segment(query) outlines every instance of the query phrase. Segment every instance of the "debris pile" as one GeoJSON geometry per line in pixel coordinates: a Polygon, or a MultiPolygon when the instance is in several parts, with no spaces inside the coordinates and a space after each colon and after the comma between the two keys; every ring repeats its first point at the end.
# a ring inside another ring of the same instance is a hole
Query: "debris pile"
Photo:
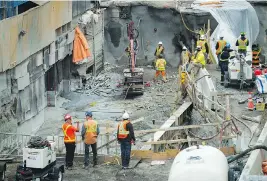
{"type": "Polygon", "coordinates": [[[122,75],[111,70],[117,69],[119,67],[117,66],[113,66],[109,64],[106,64],[105,66],[105,70],[104,70],[97,75],[99,76],[93,76],[92,74],[88,74],[86,78],[85,84],[83,86],[82,90],[78,90],[77,92],[84,93],[88,95],[90,95],[94,94],[99,96],[110,97],[111,97],[115,95],[121,95],[122,91],[122,89],[120,89],[118,85],[120,85],[122,81],[122,75]]]}

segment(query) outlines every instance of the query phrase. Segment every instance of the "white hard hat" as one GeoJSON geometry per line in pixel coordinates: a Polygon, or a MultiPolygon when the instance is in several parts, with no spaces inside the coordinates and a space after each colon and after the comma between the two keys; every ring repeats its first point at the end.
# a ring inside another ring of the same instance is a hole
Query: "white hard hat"
{"type": "Polygon", "coordinates": [[[197,46],[197,48],[196,46],[197,50],[201,50],[201,46],[197,46]]]}
{"type": "Polygon", "coordinates": [[[184,46],[183,45],[183,50],[187,50],[188,49],[184,46]]]}
{"type": "Polygon", "coordinates": [[[200,38],[201,39],[205,39],[205,35],[201,35],[200,38]]]}
{"type": "Polygon", "coordinates": [[[125,120],[129,119],[129,114],[126,112],[125,112],[122,117],[123,120],[125,120]]]}
{"type": "Polygon", "coordinates": [[[163,43],[161,41],[157,44],[161,44],[162,46],[163,43]]]}

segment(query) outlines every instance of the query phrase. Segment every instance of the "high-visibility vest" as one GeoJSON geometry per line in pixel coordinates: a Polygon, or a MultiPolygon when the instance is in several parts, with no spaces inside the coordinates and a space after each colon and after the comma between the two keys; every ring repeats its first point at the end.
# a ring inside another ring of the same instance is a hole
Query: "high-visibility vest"
{"type": "Polygon", "coordinates": [[[203,65],[203,68],[206,64],[205,57],[203,52],[201,51],[197,52],[197,53],[194,60],[195,63],[199,63],[203,65]]]}
{"type": "Polygon", "coordinates": [[[201,46],[202,49],[201,49],[203,53],[206,53],[206,49],[205,45],[206,41],[204,40],[205,41],[199,40],[197,42],[197,46],[201,46]]]}
{"type": "Polygon", "coordinates": [[[69,129],[70,127],[71,129],[72,125],[68,123],[66,123],[62,125],[62,128],[64,136],[64,143],[72,143],[76,141],[76,136],[74,131],[69,129]]]}
{"type": "Polygon", "coordinates": [[[159,59],[157,59],[156,64],[157,70],[161,71],[165,71],[166,61],[165,59],[161,58],[159,59]]]}
{"type": "Polygon", "coordinates": [[[252,66],[259,66],[260,62],[259,56],[260,52],[260,50],[256,51],[254,50],[252,53],[252,66]]]}
{"type": "Polygon", "coordinates": [[[157,46],[156,51],[156,56],[159,56],[162,52],[164,48],[163,46],[159,47],[160,46],[157,46]]]}
{"type": "Polygon", "coordinates": [[[97,122],[93,120],[89,120],[85,122],[84,125],[84,126],[86,130],[84,137],[84,143],[87,144],[93,144],[97,142],[97,122]]]}
{"type": "Polygon", "coordinates": [[[218,54],[222,53],[223,48],[225,47],[227,42],[224,40],[219,40],[218,42],[219,46],[217,50],[216,51],[217,56],[218,54]]]}
{"type": "Polygon", "coordinates": [[[121,121],[121,122],[118,126],[118,137],[119,139],[123,139],[127,138],[128,134],[129,136],[129,131],[126,130],[126,125],[131,121],[121,121]]]}
{"type": "Polygon", "coordinates": [[[239,39],[238,41],[239,47],[238,45],[238,50],[247,50],[247,41],[249,40],[245,39],[246,40],[239,39]]]}

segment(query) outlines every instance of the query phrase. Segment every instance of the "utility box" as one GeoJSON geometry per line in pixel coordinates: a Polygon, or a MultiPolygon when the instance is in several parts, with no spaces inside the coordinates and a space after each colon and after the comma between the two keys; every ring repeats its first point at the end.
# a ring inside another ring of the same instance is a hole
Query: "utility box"
{"type": "Polygon", "coordinates": [[[45,147],[40,149],[34,148],[29,148],[27,147],[23,148],[23,161],[27,168],[35,168],[42,169],[49,165],[50,164],[56,161],[56,155],[55,146],[55,142],[49,141],[51,146],[52,147],[45,147]]]}

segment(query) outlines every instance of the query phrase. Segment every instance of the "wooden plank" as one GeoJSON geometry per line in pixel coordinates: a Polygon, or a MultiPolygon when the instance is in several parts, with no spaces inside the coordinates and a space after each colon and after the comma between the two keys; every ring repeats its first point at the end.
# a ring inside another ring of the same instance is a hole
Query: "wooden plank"
{"type": "MultiPolygon", "coordinates": [[[[173,149],[166,149],[165,152],[161,152],[155,153],[153,151],[149,150],[131,150],[132,158],[139,159],[144,159],[159,160],[163,160],[172,159],[176,157],[176,156],[180,151],[181,150],[173,149]]],[[[226,155],[224,156],[230,156],[235,154],[235,150],[234,147],[223,147],[219,149],[226,155]]]]}
{"type": "Polygon", "coordinates": [[[135,134],[139,134],[150,133],[161,131],[170,131],[181,130],[188,129],[197,128],[201,128],[207,126],[218,126],[221,124],[219,123],[206,123],[208,124],[193,125],[179,126],[175,127],[163,128],[156,129],[142,130],[137,130],[136,129],[135,134]]]}
{"type": "Polygon", "coordinates": [[[132,169],[136,167],[141,161],[141,159],[131,159],[129,164],[129,168],[132,169]]]}
{"type": "MultiPolygon", "coordinates": [[[[178,139],[176,140],[166,140],[156,141],[141,143],[144,144],[149,144],[153,145],[158,144],[165,144],[180,143],[185,143],[189,141],[186,139],[178,139]]],[[[223,136],[222,139],[224,140],[234,138],[236,138],[236,136],[223,136]]],[[[193,138],[192,137],[190,141],[193,142],[200,142],[201,140],[201,142],[204,140],[193,138]]]]}

